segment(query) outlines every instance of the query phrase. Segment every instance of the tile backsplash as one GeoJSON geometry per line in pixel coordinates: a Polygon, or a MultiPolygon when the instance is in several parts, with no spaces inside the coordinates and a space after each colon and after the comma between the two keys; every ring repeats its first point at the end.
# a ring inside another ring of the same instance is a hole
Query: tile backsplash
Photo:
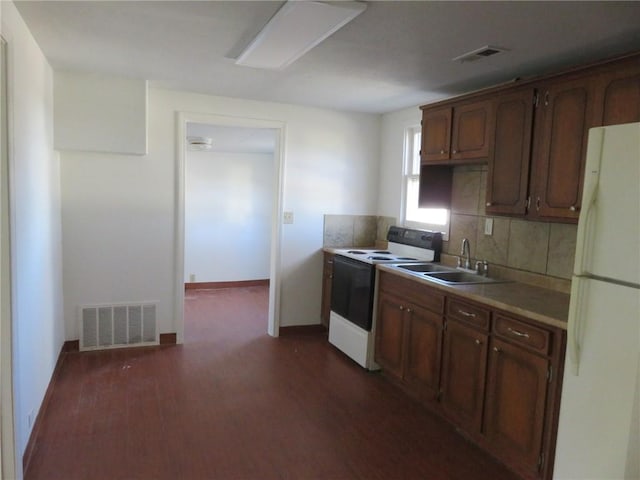
{"type": "Polygon", "coordinates": [[[450,236],[443,248],[444,252],[453,255],[459,255],[462,238],[468,238],[471,246],[471,256],[475,259],[486,259],[489,263],[523,271],[566,279],[570,279],[572,271],[577,231],[577,225],[527,221],[515,218],[503,217],[487,217],[485,210],[485,190],[487,175],[487,166],[455,166],[453,180],[450,236]],[[493,218],[493,235],[484,235],[485,219],[493,218]]]}
{"type": "MultiPolygon", "coordinates": [[[[514,279],[543,285],[552,285],[554,289],[567,290],[571,276],[576,244],[577,226],[572,224],[549,223],[528,221],[516,218],[487,216],[485,210],[485,191],[487,179],[487,167],[483,165],[454,167],[451,215],[449,239],[443,246],[443,253],[452,256],[459,256],[463,237],[469,239],[472,260],[487,260],[491,268],[499,266],[502,274],[512,273],[519,276],[514,279]],[[493,219],[492,235],[484,235],[486,218],[493,219]]],[[[396,224],[396,218],[364,215],[324,215],[323,247],[351,247],[384,246],[389,226],[396,224]]],[[[449,262],[456,259],[448,257],[449,262]]]]}
{"type": "Polygon", "coordinates": [[[382,217],[366,215],[324,215],[323,247],[370,247],[386,242],[386,234],[390,225],[396,224],[396,219],[392,217],[382,217]]]}

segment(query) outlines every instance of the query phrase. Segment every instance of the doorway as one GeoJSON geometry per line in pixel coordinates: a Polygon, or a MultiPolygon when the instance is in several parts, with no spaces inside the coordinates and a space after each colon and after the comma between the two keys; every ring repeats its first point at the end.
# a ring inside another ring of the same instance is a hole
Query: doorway
{"type": "Polygon", "coordinates": [[[178,113],[177,138],[177,209],[175,303],[177,343],[184,343],[185,283],[242,282],[246,280],[268,280],[268,321],[264,328],[270,336],[277,336],[279,327],[280,247],[280,220],[282,213],[282,196],[284,124],[280,122],[202,114],[178,113]],[[263,249],[257,260],[241,254],[242,249],[248,249],[250,242],[263,249]],[[267,198],[252,191],[251,185],[260,180],[270,186],[267,198]],[[203,209],[197,206],[198,202],[202,205],[216,203],[223,206],[218,210],[210,207],[203,209]],[[199,232],[195,237],[186,230],[192,228],[194,219],[199,232]],[[196,138],[195,147],[191,146],[188,137],[196,138]],[[214,252],[202,254],[209,245],[214,252]],[[270,175],[270,180],[265,182],[264,175],[270,175]],[[270,165],[263,164],[268,156],[270,165]],[[225,197],[234,196],[235,202],[225,197]]]}

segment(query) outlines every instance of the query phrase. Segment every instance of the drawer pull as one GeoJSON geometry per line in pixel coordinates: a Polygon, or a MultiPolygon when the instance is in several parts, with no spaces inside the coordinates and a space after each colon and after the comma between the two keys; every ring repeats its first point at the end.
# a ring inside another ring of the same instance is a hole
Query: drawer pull
{"type": "Polygon", "coordinates": [[[481,345],[482,343],[479,339],[475,339],[475,344],[477,345],[481,345]]]}
{"type": "Polygon", "coordinates": [[[400,305],[399,308],[401,311],[404,310],[404,306],[400,305]]]}
{"type": "Polygon", "coordinates": [[[501,353],[501,349],[497,347],[493,347],[493,351],[496,353],[501,353]]]}
{"type": "Polygon", "coordinates": [[[409,308],[407,308],[406,311],[407,313],[411,313],[413,311],[409,308]]]}
{"type": "Polygon", "coordinates": [[[516,336],[526,338],[530,338],[529,334],[513,329],[510,327],[507,328],[507,329],[509,333],[510,333],[516,336]]]}
{"type": "Polygon", "coordinates": [[[464,316],[467,317],[475,318],[476,316],[476,314],[474,313],[467,312],[463,310],[458,309],[458,313],[459,313],[464,316]]]}

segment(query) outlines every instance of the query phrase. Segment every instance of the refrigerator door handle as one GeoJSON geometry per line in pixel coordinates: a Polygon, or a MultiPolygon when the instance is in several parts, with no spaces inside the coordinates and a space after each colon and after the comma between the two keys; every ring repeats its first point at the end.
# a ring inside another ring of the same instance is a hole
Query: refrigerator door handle
{"type": "Polygon", "coordinates": [[[583,316],[580,308],[584,300],[582,295],[584,278],[575,276],[572,278],[571,293],[571,298],[569,308],[567,331],[567,344],[569,356],[569,363],[572,374],[578,376],[579,372],[580,356],[581,347],[580,340],[581,325],[583,316]]]}
{"type": "Polygon", "coordinates": [[[590,129],[588,140],[587,159],[586,157],[584,186],[583,191],[581,213],[578,224],[576,244],[576,253],[574,267],[574,275],[584,275],[586,272],[586,261],[588,249],[588,224],[596,198],[599,180],[600,169],[605,131],[601,128],[590,129]]]}

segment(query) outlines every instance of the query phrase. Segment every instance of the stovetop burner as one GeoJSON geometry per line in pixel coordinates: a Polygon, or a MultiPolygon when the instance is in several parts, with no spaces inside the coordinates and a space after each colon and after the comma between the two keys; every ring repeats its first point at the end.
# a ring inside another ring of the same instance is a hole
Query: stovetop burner
{"type": "Polygon", "coordinates": [[[365,251],[357,250],[349,250],[346,252],[350,254],[361,255],[362,255],[367,253],[365,251]]]}

